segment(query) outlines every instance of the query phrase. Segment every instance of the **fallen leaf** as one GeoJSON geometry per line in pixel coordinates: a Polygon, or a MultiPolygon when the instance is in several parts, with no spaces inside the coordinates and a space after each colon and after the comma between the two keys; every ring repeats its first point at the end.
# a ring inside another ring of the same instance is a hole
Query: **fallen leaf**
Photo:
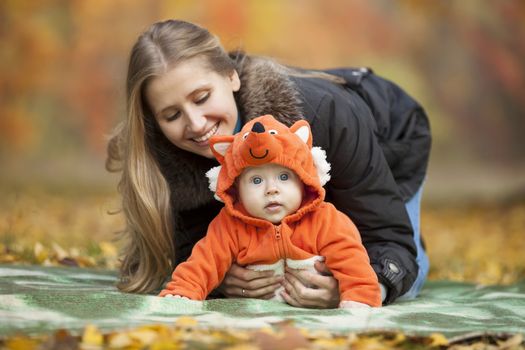
{"type": "Polygon", "coordinates": [[[111,257],[109,258],[117,257],[118,253],[118,250],[115,245],[108,242],[100,242],[99,245],[100,248],[104,257],[111,257]]]}
{"type": "Polygon", "coordinates": [[[399,332],[396,333],[392,336],[394,337],[385,337],[384,342],[387,346],[392,347],[396,347],[406,341],[406,337],[403,333],[399,332]]]}
{"type": "Polygon", "coordinates": [[[390,350],[391,347],[385,344],[382,340],[382,336],[361,336],[352,343],[352,349],[363,350],[390,350]]]}
{"type": "Polygon", "coordinates": [[[522,334],[517,334],[504,341],[498,341],[498,348],[503,350],[504,349],[511,349],[516,348],[522,343],[524,339],[522,334]]]}
{"type": "Polygon", "coordinates": [[[137,330],[128,332],[128,336],[132,339],[139,341],[141,345],[148,346],[151,344],[158,338],[158,334],[154,331],[149,329],[139,329],[137,330]]]}
{"type": "Polygon", "coordinates": [[[254,343],[258,345],[263,350],[283,350],[303,348],[309,348],[309,342],[301,332],[296,328],[287,324],[279,328],[279,333],[276,335],[269,334],[265,332],[255,332],[253,335],[254,343]]]}
{"type": "Polygon", "coordinates": [[[32,350],[37,348],[38,344],[36,340],[23,337],[20,337],[16,336],[12,338],[7,340],[5,345],[7,349],[14,350],[32,350]]]}
{"type": "Polygon", "coordinates": [[[185,316],[183,316],[176,319],[175,324],[178,327],[188,328],[195,327],[198,323],[198,321],[194,318],[189,317],[185,316]]]}
{"type": "Polygon", "coordinates": [[[81,344],[82,348],[88,349],[101,347],[103,344],[103,336],[102,334],[95,325],[88,324],[85,328],[82,337],[81,344]]]}
{"type": "Polygon", "coordinates": [[[43,263],[49,256],[49,254],[47,250],[40,242],[36,242],[34,246],[33,252],[35,258],[38,263],[43,263]]]}
{"type": "Polygon", "coordinates": [[[447,339],[443,334],[439,333],[433,333],[429,335],[430,342],[429,346],[434,347],[444,346],[448,346],[449,344],[448,340],[447,339]]]}
{"type": "Polygon", "coordinates": [[[127,333],[112,333],[108,338],[108,345],[112,348],[122,348],[129,347],[133,344],[133,340],[129,337],[127,333]]]}
{"type": "Polygon", "coordinates": [[[67,330],[63,329],[57,331],[50,337],[45,341],[43,343],[39,348],[39,350],[45,350],[49,349],[56,350],[74,350],[78,349],[78,343],[79,343],[77,338],[72,336],[67,330]]]}
{"type": "Polygon", "coordinates": [[[57,260],[59,261],[68,257],[68,253],[58,244],[54,242],[52,244],[53,251],[55,252],[57,260]]]}

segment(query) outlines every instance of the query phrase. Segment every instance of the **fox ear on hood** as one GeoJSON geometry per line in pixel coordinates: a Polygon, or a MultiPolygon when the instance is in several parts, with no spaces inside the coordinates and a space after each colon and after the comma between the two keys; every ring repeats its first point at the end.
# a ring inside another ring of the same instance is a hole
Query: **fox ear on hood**
{"type": "Polygon", "coordinates": [[[209,141],[212,152],[218,161],[222,164],[224,163],[224,156],[231,145],[233,143],[234,137],[233,135],[227,135],[223,136],[213,136],[209,141]]]}
{"type": "Polygon", "coordinates": [[[307,121],[303,120],[299,120],[293,124],[290,128],[290,131],[298,136],[303,142],[307,144],[309,148],[312,148],[312,135],[309,123],[307,121]]]}

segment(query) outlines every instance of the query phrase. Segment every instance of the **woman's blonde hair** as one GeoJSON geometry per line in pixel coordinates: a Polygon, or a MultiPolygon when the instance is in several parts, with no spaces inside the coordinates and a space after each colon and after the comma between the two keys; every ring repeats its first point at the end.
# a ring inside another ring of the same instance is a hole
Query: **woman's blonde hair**
{"type": "MultiPolygon", "coordinates": [[[[179,63],[195,57],[203,58],[212,70],[224,76],[230,75],[236,68],[241,71],[246,56],[239,52],[231,53],[231,58],[225,51],[217,37],[204,28],[194,24],[178,20],[168,20],[153,24],[148,30],[141,34],[131,50],[127,75],[127,116],[115,129],[109,141],[106,167],[109,171],[122,173],[118,188],[122,198],[122,211],[126,220],[126,226],[122,234],[127,241],[122,253],[119,289],[126,292],[145,293],[152,292],[159,288],[171,272],[175,261],[174,219],[172,209],[170,187],[159,166],[159,159],[163,153],[158,148],[159,143],[169,143],[160,130],[144,98],[144,90],[150,79],[162,75],[179,63]]],[[[339,83],[341,78],[320,72],[304,71],[285,67],[267,58],[259,57],[258,59],[273,63],[286,74],[301,77],[327,79],[339,83]]]]}
{"type": "Polygon", "coordinates": [[[122,173],[118,188],[122,198],[122,208],[126,221],[126,227],[122,234],[127,240],[122,256],[119,289],[126,292],[147,293],[158,289],[171,272],[175,257],[175,249],[173,231],[174,220],[171,207],[169,186],[160,169],[155,149],[160,134],[155,120],[144,97],[144,89],[150,80],[165,73],[171,68],[182,61],[195,57],[202,57],[212,70],[220,74],[230,74],[235,69],[233,62],[223,48],[218,39],[207,30],[194,24],[177,20],[169,20],[154,24],[140,36],[131,51],[127,76],[127,116],[115,129],[109,141],[106,168],[110,171],[122,173]]]}

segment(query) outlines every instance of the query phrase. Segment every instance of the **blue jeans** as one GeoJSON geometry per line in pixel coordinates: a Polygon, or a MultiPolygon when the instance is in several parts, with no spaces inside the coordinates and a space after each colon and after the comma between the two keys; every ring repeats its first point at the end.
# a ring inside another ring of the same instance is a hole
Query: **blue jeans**
{"type": "Polygon", "coordinates": [[[415,298],[419,293],[427,277],[429,269],[429,259],[424,249],[423,249],[420,237],[420,213],[422,190],[422,185],[410,200],[409,199],[405,204],[409,216],[414,232],[414,239],[417,250],[417,255],[416,260],[419,267],[417,278],[411,288],[397,300],[406,300],[415,298]]]}

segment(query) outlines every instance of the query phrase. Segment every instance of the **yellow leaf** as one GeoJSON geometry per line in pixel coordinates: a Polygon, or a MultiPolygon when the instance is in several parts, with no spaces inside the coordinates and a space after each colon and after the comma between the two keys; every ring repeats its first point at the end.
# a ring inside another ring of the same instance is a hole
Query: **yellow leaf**
{"type": "Polygon", "coordinates": [[[80,252],[79,248],[73,247],[72,246],[69,250],[70,256],[74,258],[76,258],[80,256],[80,252]]]}
{"type": "Polygon", "coordinates": [[[498,341],[499,349],[507,349],[518,348],[518,347],[523,341],[523,335],[519,334],[517,334],[504,341],[498,341]]]}
{"type": "Polygon", "coordinates": [[[10,254],[1,254],[0,257],[0,263],[11,263],[16,261],[17,259],[14,255],[10,254]]]}
{"type": "Polygon", "coordinates": [[[59,245],[56,243],[54,242],[52,243],[53,249],[57,257],[57,260],[61,260],[67,257],[68,257],[68,253],[59,245]]]}
{"type": "Polygon", "coordinates": [[[34,248],[34,255],[37,262],[41,264],[42,263],[49,257],[49,255],[47,251],[44,247],[40,242],[36,242],[34,248]]]}
{"type": "Polygon", "coordinates": [[[389,338],[384,340],[385,344],[389,346],[390,347],[395,347],[399,345],[405,341],[406,339],[405,335],[402,333],[399,332],[395,334],[395,336],[391,339],[389,338]]]}
{"type": "Polygon", "coordinates": [[[12,338],[7,340],[5,344],[7,349],[16,350],[26,350],[36,349],[38,345],[38,343],[34,340],[27,338],[18,337],[14,337],[12,338]]]}
{"type": "Polygon", "coordinates": [[[446,338],[443,334],[439,333],[431,333],[429,337],[431,341],[431,343],[429,344],[431,347],[446,346],[450,343],[448,341],[446,338]]]}
{"type": "Polygon", "coordinates": [[[198,323],[199,322],[195,319],[190,317],[185,316],[181,316],[183,317],[179,317],[175,322],[175,325],[178,327],[195,327],[198,323]]]}
{"type": "Polygon", "coordinates": [[[138,328],[138,330],[144,330],[153,331],[159,334],[160,335],[168,335],[169,333],[169,328],[164,324],[153,324],[149,325],[145,325],[138,328]]]}
{"type": "Polygon", "coordinates": [[[149,350],[176,350],[181,349],[181,345],[177,342],[174,340],[165,339],[161,339],[156,341],[149,346],[149,350]]]}
{"type": "Polygon", "coordinates": [[[143,345],[148,346],[154,342],[158,337],[158,335],[156,331],[145,329],[138,329],[140,330],[135,330],[128,333],[129,337],[140,342],[143,345]]]}
{"type": "Polygon", "coordinates": [[[264,333],[270,335],[276,335],[276,332],[273,328],[269,327],[264,327],[258,330],[258,331],[262,333],[264,333]]]}
{"type": "Polygon", "coordinates": [[[125,333],[114,333],[116,334],[111,334],[109,337],[108,343],[111,348],[119,348],[130,347],[133,343],[132,339],[125,333]]]}
{"type": "Polygon", "coordinates": [[[88,324],[85,328],[82,337],[82,345],[93,346],[102,346],[103,344],[103,336],[95,325],[88,324]]]}
{"type": "Polygon", "coordinates": [[[108,257],[115,257],[118,255],[118,251],[116,247],[112,244],[108,242],[102,242],[98,244],[103,254],[103,256],[108,257]]]}
{"type": "Polygon", "coordinates": [[[260,347],[254,345],[248,344],[237,344],[239,345],[235,345],[228,347],[224,348],[224,350],[260,350],[260,347]]]}
{"type": "Polygon", "coordinates": [[[352,343],[352,349],[363,350],[381,350],[383,349],[388,350],[392,348],[386,345],[386,344],[382,342],[382,337],[370,336],[362,336],[364,337],[360,337],[352,343]]]}

